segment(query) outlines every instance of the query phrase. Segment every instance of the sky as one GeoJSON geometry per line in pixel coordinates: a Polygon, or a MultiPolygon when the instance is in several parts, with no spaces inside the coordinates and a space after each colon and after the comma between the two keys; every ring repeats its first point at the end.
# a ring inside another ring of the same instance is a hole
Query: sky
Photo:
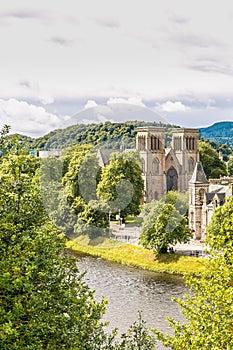
{"type": "Polygon", "coordinates": [[[7,124],[11,125],[12,131],[35,137],[45,134],[49,131],[64,126],[71,117],[88,108],[118,102],[144,106],[159,114],[168,122],[185,127],[201,127],[210,125],[217,121],[233,119],[233,2],[225,0],[220,1],[154,0],[72,0],[24,1],[10,0],[1,4],[0,11],[0,126],[7,124]]]}

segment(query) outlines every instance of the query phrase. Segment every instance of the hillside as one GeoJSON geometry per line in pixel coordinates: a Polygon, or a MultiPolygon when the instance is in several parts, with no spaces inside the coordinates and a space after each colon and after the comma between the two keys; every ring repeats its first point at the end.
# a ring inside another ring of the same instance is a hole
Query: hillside
{"type": "Polygon", "coordinates": [[[111,148],[118,149],[122,146],[125,148],[134,148],[135,146],[136,128],[142,126],[164,127],[165,131],[167,145],[171,139],[171,129],[178,126],[157,122],[129,121],[130,122],[116,123],[107,122],[98,124],[81,124],[73,125],[63,129],[57,129],[37,139],[23,138],[21,140],[21,144],[26,148],[36,150],[45,150],[54,148],[57,149],[63,149],[78,143],[79,144],[89,144],[103,146],[106,148],[111,148]]]}
{"type": "Polygon", "coordinates": [[[226,121],[224,122],[218,122],[208,127],[204,128],[200,128],[200,133],[203,138],[221,144],[225,144],[230,146],[233,147],[233,122],[226,121]]]}

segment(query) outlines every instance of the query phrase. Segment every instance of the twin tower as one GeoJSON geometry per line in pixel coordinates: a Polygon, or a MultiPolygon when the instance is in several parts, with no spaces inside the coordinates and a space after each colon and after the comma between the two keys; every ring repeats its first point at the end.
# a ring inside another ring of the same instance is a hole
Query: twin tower
{"type": "Polygon", "coordinates": [[[190,180],[194,171],[195,165],[199,160],[198,141],[199,131],[196,129],[187,129],[180,128],[172,129],[172,140],[169,148],[165,147],[165,134],[163,128],[145,127],[137,129],[136,147],[140,155],[144,184],[144,202],[149,202],[154,199],[157,199],[164,195],[171,190],[176,190],[179,192],[183,192],[188,190],[190,180]]]}

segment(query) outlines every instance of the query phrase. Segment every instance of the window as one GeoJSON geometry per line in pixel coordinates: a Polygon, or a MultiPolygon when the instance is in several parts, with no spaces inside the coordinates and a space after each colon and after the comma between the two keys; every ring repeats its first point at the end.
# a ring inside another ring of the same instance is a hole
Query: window
{"type": "Polygon", "coordinates": [[[142,157],[141,162],[141,168],[143,173],[145,173],[145,161],[142,157]]]}
{"type": "Polygon", "coordinates": [[[189,158],[188,163],[188,171],[191,175],[193,173],[194,169],[194,159],[193,158],[189,158]]]}
{"type": "Polygon", "coordinates": [[[152,175],[158,175],[159,173],[159,162],[158,158],[154,158],[152,164],[152,175]]]}
{"type": "Polygon", "coordinates": [[[158,192],[155,191],[154,194],[154,200],[158,200],[158,192]]]}

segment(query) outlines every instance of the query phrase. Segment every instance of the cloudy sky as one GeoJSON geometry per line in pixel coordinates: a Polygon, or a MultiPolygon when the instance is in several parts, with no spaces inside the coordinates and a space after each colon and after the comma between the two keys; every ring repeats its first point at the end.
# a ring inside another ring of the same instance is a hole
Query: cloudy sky
{"type": "Polygon", "coordinates": [[[224,0],[220,1],[154,0],[72,0],[24,1],[10,0],[0,5],[0,40],[1,44],[0,63],[0,124],[9,123],[13,130],[27,135],[36,136],[42,135],[55,128],[63,126],[70,117],[84,109],[113,102],[125,102],[147,107],[159,114],[169,122],[187,127],[195,127],[206,126],[220,120],[233,120],[233,2],[224,0]]]}

